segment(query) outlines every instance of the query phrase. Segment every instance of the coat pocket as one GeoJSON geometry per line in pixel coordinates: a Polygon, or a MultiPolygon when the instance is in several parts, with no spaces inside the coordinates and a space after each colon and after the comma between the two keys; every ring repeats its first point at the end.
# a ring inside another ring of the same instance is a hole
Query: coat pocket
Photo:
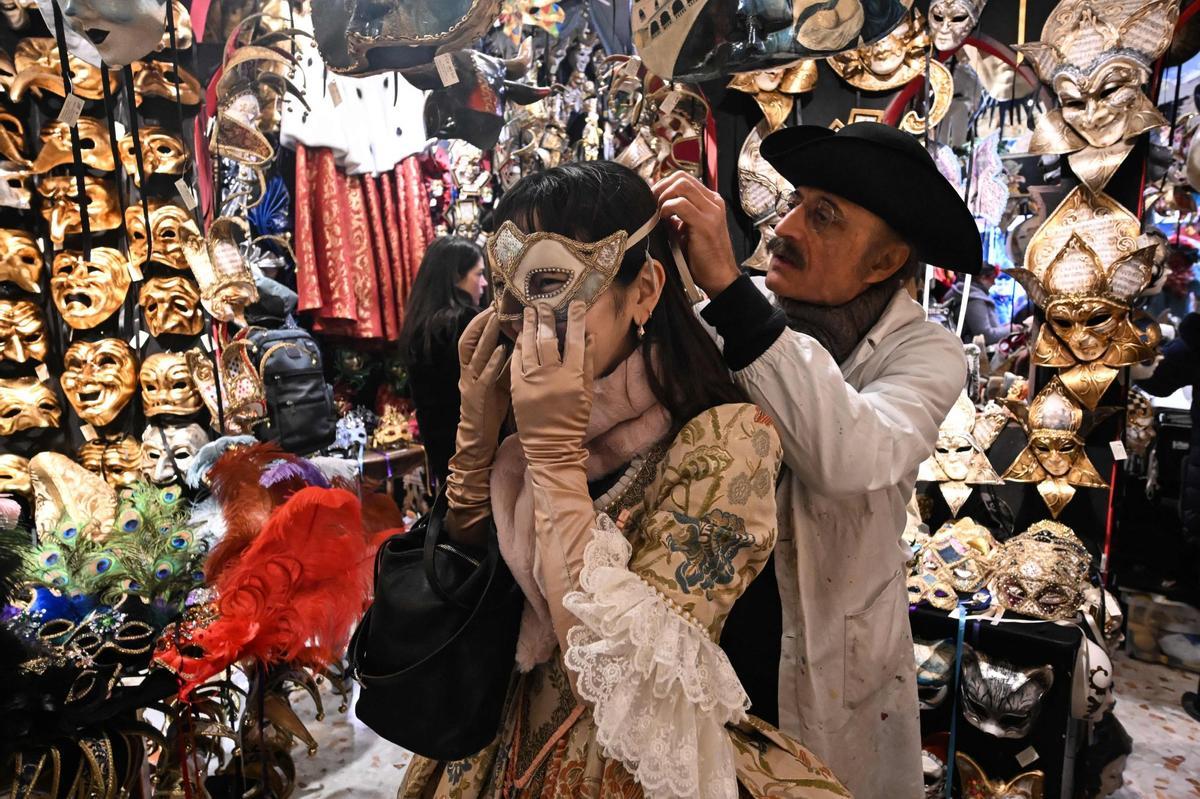
{"type": "Polygon", "coordinates": [[[843,702],[845,709],[853,710],[903,677],[904,672],[900,670],[905,656],[912,661],[912,653],[908,628],[906,595],[903,571],[899,569],[864,610],[845,615],[844,685],[843,702]]]}

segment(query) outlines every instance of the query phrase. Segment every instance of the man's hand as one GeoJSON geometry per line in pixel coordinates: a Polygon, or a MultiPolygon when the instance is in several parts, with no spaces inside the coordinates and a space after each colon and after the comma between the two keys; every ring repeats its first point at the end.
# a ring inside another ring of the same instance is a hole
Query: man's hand
{"type": "Polygon", "coordinates": [[[681,235],[687,262],[697,284],[710,298],[714,298],[738,278],[740,271],[734,259],[726,221],[726,206],[720,195],[708,189],[695,178],[683,172],[677,172],[658,181],[651,189],[658,200],[661,218],[670,220],[681,235]]]}

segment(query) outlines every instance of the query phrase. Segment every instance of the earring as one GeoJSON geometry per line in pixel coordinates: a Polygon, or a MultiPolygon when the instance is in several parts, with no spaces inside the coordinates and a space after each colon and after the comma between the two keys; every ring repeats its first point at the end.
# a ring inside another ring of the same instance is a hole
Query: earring
{"type": "Polygon", "coordinates": [[[639,323],[637,330],[637,336],[639,340],[644,339],[645,335],[644,325],[639,323]]]}

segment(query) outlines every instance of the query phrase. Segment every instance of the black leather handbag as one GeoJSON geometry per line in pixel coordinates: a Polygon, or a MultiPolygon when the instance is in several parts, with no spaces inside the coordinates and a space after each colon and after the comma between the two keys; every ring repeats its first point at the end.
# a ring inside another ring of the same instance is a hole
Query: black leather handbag
{"type": "Polygon", "coordinates": [[[430,513],[418,521],[408,533],[389,537],[376,556],[374,601],[355,632],[350,645],[351,668],[362,688],[355,709],[357,716],[380,736],[420,755],[439,760],[456,760],[476,753],[493,741],[499,728],[514,663],[524,596],[500,555],[493,528],[486,550],[477,552],[440,539],[446,511],[445,493],[439,495],[430,513]]]}

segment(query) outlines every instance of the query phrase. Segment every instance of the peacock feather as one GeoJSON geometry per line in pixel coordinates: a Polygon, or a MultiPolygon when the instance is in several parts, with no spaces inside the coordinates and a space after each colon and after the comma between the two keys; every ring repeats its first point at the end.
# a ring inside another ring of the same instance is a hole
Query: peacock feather
{"type": "Polygon", "coordinates": [[[162,488],[143,482],[135,484],[118,506],[114,528],[105,544],[114,557],[112,568],[122,578],[117,587],[120,593],[131,593],[147,599],[160,598],[167,601],[182,600],[188,591],[196,585],[201,562],[207,549],[200,543],[190,523],[188,507],[179,488],[174,486],[162,488]]]}

